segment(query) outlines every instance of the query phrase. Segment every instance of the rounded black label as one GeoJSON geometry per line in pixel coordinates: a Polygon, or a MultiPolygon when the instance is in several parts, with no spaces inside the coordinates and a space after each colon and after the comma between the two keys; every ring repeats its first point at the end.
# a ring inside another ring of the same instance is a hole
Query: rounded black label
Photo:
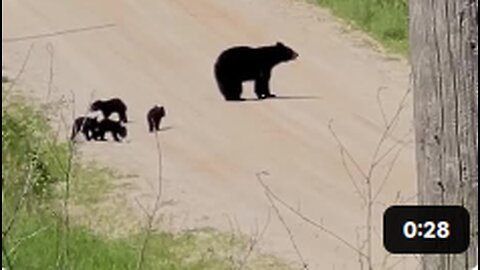
{"type": "Polygon", "coordinates": [[[468,212],[463,206],[392,206],[387,209],[384,214],[383,227],[383,240],[385,248],[392,253],[460,253],[466,251],[469,245],[470,227],[470,217],[468,212]]]}

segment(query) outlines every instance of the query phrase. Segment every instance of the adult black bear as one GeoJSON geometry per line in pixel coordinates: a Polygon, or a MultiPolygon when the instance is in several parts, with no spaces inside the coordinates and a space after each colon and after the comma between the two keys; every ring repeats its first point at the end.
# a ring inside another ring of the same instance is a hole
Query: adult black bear
{"type": "Polygon", "coordinates": [[[270,92],[269,83],[272,70],[277,64],[293,60],[298,57],[298,53],[286,46],[281,42],[277,42],[274,46],[266,46],[254,48],[245,46],[239,46],[230,48],[222,52],[219,56],[215,64],[214,69],[215,77],[219,88],[226,101],[241,101],[242,85],[243,81],[255,80],[255,93],[258,99],[263,99],[276,96],[270,92]]]}
{"type": "Polygon", "coordinates": [[[72,127],[71,140],[75,140],[74,139],[79,132],[82,132],[86,140],[90,141],[95,135],[97,131],[98,125],[97,119],[96,118],[84,117],[79,117],[75,119],[75,120],[72,127]]]}
{"type": "Polygon", "coordinates": [[[113,99],[105,100],[98,100],[92,103],[90,107],[91,111],[101,111],[103,114],[104,118],[108,119],[111,114],[116,112],[119,115],[120,121],[125,123],[128,122],[126,113],[127,109],[127,107],[123,101],[119,98],[111,98],[113,99]]]}
{"type": "Polygon", "coordinates": [[[123,137],[124,139],[127,135],[127,131],[126,127],[121,124],[121,122],[112,120],[107,118],[104,118],[104,119],[98,122],[97,127],[93,136],[94,139],[98,141],[99,140],[105,141],[106,140],[105,135],[107,132],[110,132],[115,141],[120,142],[123,137]]]}
{"type": "Polygon", "coordinates": [[[148,111],[147,116],[147,120],[149,128],[149,132],[159,131],[161,119],[166,116],[166,112],[163,106],[160,107],[156,105],[148,111]]]}

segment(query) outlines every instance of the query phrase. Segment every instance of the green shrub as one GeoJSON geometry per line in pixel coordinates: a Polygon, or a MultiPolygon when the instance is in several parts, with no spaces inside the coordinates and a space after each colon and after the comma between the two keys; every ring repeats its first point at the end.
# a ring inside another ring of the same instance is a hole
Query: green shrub
{"type": "Polygon", "coordinates": [[[68,149],[67,145],[56,142],[46,119],[40,111],[22,99],[14,98],[6,106],[2,106],[2,182],[8,191],[7,196],[19,196],[18,192],[24,192],[24,190],[17,185],[24,186],[26,184],[30,187],[28,191],[34,195],[40,197],[48,197],[49,189],[54,186],[51,184],[57,183],[64,177],[63,172],[67,165],[68,149]]]}

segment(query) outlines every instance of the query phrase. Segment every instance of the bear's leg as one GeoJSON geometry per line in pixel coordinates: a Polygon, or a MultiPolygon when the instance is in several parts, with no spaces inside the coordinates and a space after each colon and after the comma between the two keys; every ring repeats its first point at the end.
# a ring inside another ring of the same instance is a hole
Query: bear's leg
{"type": "Polygon", "coordinates": [[[73,140],[75,139],[76,135],[78,132],[78,128],[75,122],[72,128],[72,131],[70,139],[73,140]]]}
{"type": "Polygon", "coordinates": [[[99,132],[98,128],[94,128],[93,130],[92,128],[91,138],[96,141],[100,140],[99,139],[99,132]]]}
{"type": "Polygon", "coordinates": [[[120,121],[126,123],[128,122],[126,112],[126,110],[122,110],[123,111],[120,111],[119,115],[120,117],[120,121]]]}
{"type": "Polygon", "coordinates": [[[112,136],[116,142],[120,142],[121,141],[119,137],[119,134],[115,131],[110,132],[112,133],[112,136]]]}
{"type": "Polygon", "coordinates": [[[269,69],[269,71],[264,74],[266,74],[265,77],[266,82],[265,83],[265,90],[264,95],[265,93],[266,98],[275,97],[276,97],[276,95],[271,93],[270,86],[271,71],[269,69]]]}
{"type": "Polygon", "coordinates": [[[84,120],[83,118],[77,118],[74,122],[73,127],[72,125],[72,129],[71,140],[72,140],[76,137],[78,133],[82,131],[82,128],[84,120]]]}
{"type": "Polygon", "coordinates": [[[226,85],[221,79],[219,75],[216,75],[216,77],[217,85],[221,93],[225,100],[227,100],[228,94],[228,87],[226,85]]]}
{"type": "Polygon", "coordinates": [[[85,125],[85,123],[82,123],[80,127],[79,132],[81,132],[85,138],[86,139],[88,140],[88,129],[85,125]]]}
{"type": "Polygon", "coordinates": [[[259,77],[255,80],[255,87],[254,85],[256,95],[259,99],[263,99],[271,97],[275,97],[275,95],[271,94],[269,84],[271,76],[271,72],[267,71],[268,72],[261,73],[259,77]]]}
{"type": "Polygon", "coordinates": [[[266,76],[266,75],[262,75],[255,80],[254,90],[256,95],[258,99],[264,99],[268,97],[270,93],[269,88],[269,77],[266,76]]]}
{"type": "Polygon", "coordinates": [[[102,110],[102,113],[104,117],[104,119],[108,119],[111,113],[111,112],[106,110],[102,110]]]}
{"type": "Polygon", "coordinates": [[[105,133],[107,132],[100,130],[99,130],[96,135],[95,138],[96,141],[106,141],[105,137],[105,133]]]}
{"type": "Polygon", "coordinates": [[[92,136],[92,126],[90,122],[91,121],[85,121],[83,124],[82,128],[82,132],[87,141],[90,141],[92,136]]]}
{"type": "Polygon", "coordinates": [[[149,132],[153,132],[154,130],[154,125],[152,117],[149,117],[148,120],[149,132]]]}
{"type": "Polygon", "coordinates": [[[242,88],[242,82],[240,81],[236,82],[229,82],[231,83],[225,85],[224,94],[225,100],[230,101],[243,101],[246,99],[241,98],[242,88]]]}
{"type": "Polygon", "coordinates": [[[87,141],[90,141],[92,137],[91,134],[91,130],[89,129],[85,129],[83,132],[84,135],[87,141]]]}
{"type": "Polygon", "coordinates": [[[244,100],[241,98],[242,88],[242,82],[239,80],[230,76],[216,74],[216,79],[218,87],[221,93],[226,101],[239,101],[244,100]]]}

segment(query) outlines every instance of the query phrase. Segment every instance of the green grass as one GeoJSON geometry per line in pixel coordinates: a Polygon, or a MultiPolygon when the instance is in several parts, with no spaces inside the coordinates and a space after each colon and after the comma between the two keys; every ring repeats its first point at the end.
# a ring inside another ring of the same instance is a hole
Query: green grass
{"type": "Polygon", "coordinates": [[[73,175],[72,186],[72,201],[77,205],[89,206],[90,205],[95,205],[101,202],[107,193],[115,187],[109,180],[113,179],[116,175],[114,171],[109,168],[100,166],[94,162],[90,162],[86,163],[76,163],[72,171],[73,175]]]}
{"type": "Polygon", "coordinates": [[[407,0],[313,0],[316,4],[330,9],[337,16],[345,20],[365,32],[369,34],[384,45],[389,51],[405,55],[408,53],[408,9],[407,0]]]}
{"type": "Polygon", "coordinates": [[[21,245],[14,249],[16,241],[8,241],[12,243],[8,247],[11,252],[10,256],[15,269],[57,269],[58,262],[62,263],[60,269],[66,269],[68,264],[68,269],[133,269],[136,256],[134,248],[129,248],[125,241],[117,240],[118,241],[106,240],[94,235],[84,228],[74,227],[69,231],[68,238],[68,260],[59,260],[59,258],[65,258],[64,252],[64,231],[58,230],[60,221],[53,217],[37,213],[36,215],[21,218],[20,222],[10,236],[9,239],[20,240],[32,235],[30,239],[25,239],[21,245]]]}
{"type": "MultiPolygon", "coordinates": [[[[150,236],[148,248],[145,254],[144,269],[179,270],[231,270],[233,265],[239,266],[239,262],[247,251],[245,242],[238,240],[232,244],[229,235],[209,230],[194,231],[177,235],[166,233],[155,233],[150,236]],[[235,264],[232,264],[231,257],[237,257],[235,264]]],[[[69,233],[69,242],[68,269],[119,269],[131,270],[136,268],[139,248],[142,244],[143,236],[139,235],[120,239],[104,239],[93,234],[85,228],[74,227],[69,233]]],[[[61,246],[62,236],[56,229],[57,224],[51,219],[44,219],[40,220],[30,219],[28,223],[23,223],[22,232],[16,231],[18,237],[30,235],[40,229],[39,233],[16,248],[11,254],[15,264],[15,269],[56,269],[58,257],[62,253],[61,246]]],[[[290,266],[271,256],[264,255],[262,256],[253,256],[244,269],[275,270],[290,270],[290,266]]]]}
{"type": "MultiPolygon", "coordinates": [[[[105,207],[119,204],[109,202],[108,192],[114,188],[109,179],[119,173],[93,164],[81,164],[73,157],[70,178],[72,196],[68,199],[71,205],[70,222],[66,225],[62,205],[69,158],[71,154],[68,144],[59,142],[49,124],[44,112],[26,99],[9,95],[2,95],[2,267],[12,265],[12,269],[83,269],[87,270],[108,269],[135,269],[146,232],[124,235],[117,238],[112,230],[122,226],[120,222],[134,223],[128,216],[112,216],[122,209],[113,209],[105,207]],[[102,210],[108,214],[103,222],[112,228],[99,234],[95,227],[96,223],[86,225],[82,220],[102,215],[102,210]],[[80,218],[74,213],[76,207],[83,207],[84,213],[80,218]]],[[[155,231],[150,234],[145,254],[144,269],[181,270],[228,270],[239,263],[248,251],[248,244],[245,237],[237,237],[212,230],[200,230],[176,234],[164,233],[155,231]]],[[[251,257],[245,269],[274,270],[288,270],[289,265],[271,256],[257,255],[251,257]]]]}

